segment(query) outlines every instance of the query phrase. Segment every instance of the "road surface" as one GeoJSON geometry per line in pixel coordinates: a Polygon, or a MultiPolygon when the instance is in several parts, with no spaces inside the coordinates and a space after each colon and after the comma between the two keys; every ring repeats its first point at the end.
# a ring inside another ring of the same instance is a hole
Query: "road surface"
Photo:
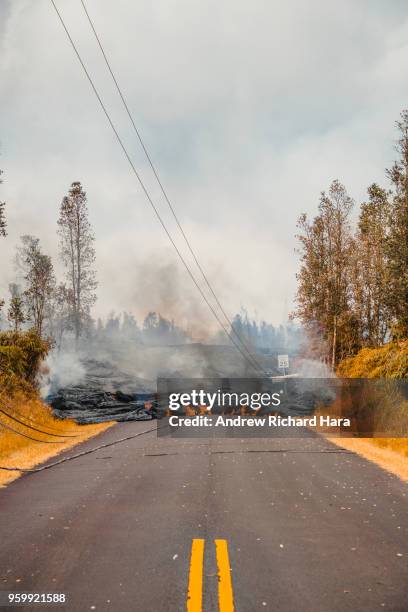
{"type": "MultiPolygon", "coordinates": [[[[24,610],[54,609],[81,612],[89,610],[123,612],[171,612],[189,609],[194,612],[200,609],[200,596],[204,611],[359,612],[385,611],[408,612],[408,486],[357,455],[343,452],[323,439],[312,435],[302,439],[222,439],[184,440],[158,437],[155,431],[44,471],[24,476],[0,491],[1,529],[0,565],[3,592],[66,593],[67,603],[50,608],[40,604],[25,606],[24,610]]],[[[66,453],[67,455],[154,427],[154,423],[135,422],[117,425],[66,453]]]]}

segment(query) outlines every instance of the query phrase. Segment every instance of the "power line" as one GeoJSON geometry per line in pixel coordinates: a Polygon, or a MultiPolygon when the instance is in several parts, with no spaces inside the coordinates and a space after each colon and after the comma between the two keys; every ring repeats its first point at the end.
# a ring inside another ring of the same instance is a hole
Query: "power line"
{"type": "Polygon", "coordinates": [[[0,413],[1,413],[10,419],[32,430],[43,434],[48,435],[55,437],[63,437],[61,438],[69,437],[73,437],[71,436],[67,436],[60,434],[51,433],[35,427],[22,421],[0,408],[0,413]]]}
{"type": "MultiPolygon", "coordinates": [[[[13,407],[12,409],[9,404],[3,399],[0,394],[0,406],[1,402],[10,410],[11,410],[18,416],[31,422],[28,426],[32,426],[36,425],[38,426],[42,425],[31,417],[28,417],[13,407]]],[[[58,437],[78,437],[80,434],[64,434],[64,435],[60,433],[55,429],[47,425],[47,427],[50,431],[47,432],[43,431],[41,432],[48,435],[52,435],[58,437]]],[[[12,418],[15,418],[10,415],[6,415],[12,418]]],[[[26,423],[21,423],[24,424],[26,423]]]]}
{"type": "Polygon", "coordinates": [[[186,261],[184,259],[161,217],[159,212],[132,161],[102,100],[75,44],[63,19],[54,1],[50,0],[65,31],[70,43],[93,90],[106,117],[123,151],[147,198],[166,234],[189,275],[204,300],[226,335],[228,336],[234,345],[248,363],[253,367],[255,371],[263,369],[249,353],[249,359],[234,340],[218,316],[216,312],[199,285],[186,261]]]}
{"type": "Polygon", "coordinates": [[[84,11],[102,54],[105,62],[127,114],[130,120],[136,135],[147,159],[149,164],[167,204],[187,246],[206,284],[232,331],[243,347],[261,370],[264,369],[259,364],[244,341],[236,331],[230,319],[215,292],[204,270],[201,265],[188,237],[185,232],[181,224],[174,208],[159,176],[158,172],[136,125],[133,117],[117,79],[114,73],[92,19],[91,19],[84,0],[80,0],[84,11]]]}
{"type": "Polygon", "coordinates": [[[256,371],[260,369],[252,357],[249,358],[235,341],[220,319],[213,307],[206,297],[171,235],[164,222],[146,187],[143,182],[109,114],[93,81],[72,38],[66,25],[56,5],[54,0],[50,0],[60,21],[71,45],[91,86],[94,93],[105,115],[128,162],[153,210],[157,218],[191,279],[200,293],[202,297],[221,327],[244,358],[252,367],[256,371]]]}
{"type": "MultiPolygon", "coordinates": [[[[0,466],[0,470],[25,472],[30,473],[38,473],[57,466],[69,461],[77,459],[102,449],[110,447],[115,445],[155,431],[169,427],[169,425],[158,427],[154,427],[150,429],[106,443],[97,446],[68,457],[65,457],[55,462],[36,468],[28,468],[16,467],[0,466]]],[[[240,454],[251,453],[302,453],[306,454],[315,453],[339,453],[352,454],[352,452],[341,447],[336,449],[325,448],[317,451],[294,449],[278,449],[256,450],[256,449],[244,451],[232,451],[230,452],[240,454]]],[[[231,451],[214,451],[209,454],[216,454],[222,452],[227,454],[231,451]]],[[[202,453],[204,454],[208,456],[208,453],[202,453]]],[[[145,454],[144,456],[149,456],[145,454]]]]}
{"type": "Polygon", "coordinates": [[[147,430],[109,442],[81,452],[72,456],[63,458],[53,463],[37,468],[28,469],[24,468],[0,466],[0,469],[8,471],[16,471],[36,473],[46,470],[61,464],[92,453],[101,449],[113,446],[119,443],[133,439],[160,429],[168,428],[169,425],[158,427],[156,426],[147,430]]]}
{"type": "Polygon", "coordinates": [[[39,440],[41,439],[34,438],[17,430],[6,424],[2,421],[0,419],[0,426],[5,428],[16,434],[31,440],[34,441],[47,444],[63,444],[66,442],[53,441],[39,440]]]}

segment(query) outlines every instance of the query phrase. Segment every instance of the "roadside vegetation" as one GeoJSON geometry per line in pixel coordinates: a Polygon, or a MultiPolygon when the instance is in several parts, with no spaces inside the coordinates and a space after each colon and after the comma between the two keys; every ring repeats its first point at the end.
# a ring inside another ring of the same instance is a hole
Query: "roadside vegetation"
{"type": "MultiPolygon", "coordinates": [[[[56,419],[52,414],[50,407],[40,399],[36,383],[37,374],[50,347],[49,342],[40,338],[35,330],[24,331],[10,331],[0,332],[0,465],[4,467],[15,467],[30,468],[56,454],[71,447],[109,427],[110,423],[99,425],[79,426],[72,421],[56,419]]],[[[18,477],[21,472],[0,470],[0,486],[4,485],[18,477]]]]}
{"type": "MultiPolygon", "coordinates": [[[[0,374],[0,466],[5,467],[19,467],[28,469],[108,428],[112,423],[79,426],[74,422],[67,419],[63,420],[54,417],[50,407],[41,400],[34,383],[27,377],[21,376],[21,371],[31,359],[35,359],[26,344],[26,338],[22,335],[16,339],[20,344],[18,351],[11,350],[18,347],[7,346],[0,346],[0,353],[3,365],[7,361],[7,370],[1,369],[0,374]],[[17,370],[13,367],[17,362],[17,370]]],[[[0,470],[0,486],[7,484],[19,476],[21,472],[15,471],[0,470]]],[[[38,344],[33,342],[35,348],[37,353],[38,344]]],[[[28,371],[32,372],[31,366],[28,371]]]]}
{"type": "MultiPolygon", "coordinates": [[[[0,432],[0,465],[4,467],[30,469],[59,453],[65,451],[110,427],[112,423],[78,426],[74,421],[57,419],[52,415],[50,407],[33,394],[26,395],[22,392],[16,392],[11,398],[0,396],[1,421],[0,432]],[[3,413],[7,412],[11,417],[3,413]]],[[[0,486],[4,486],[21,475],[20,471],[12,471],[0,470],[0,486]]]]}
{"type": "MultiPolygon", "coordinates": [[[[304,213],[298,220],[300,265],[294,317],[300,319],[308,335],[308,350],[310,355],[323,361],[335,371],[341,362],[359,353],[360,357],[354,367],[368,359],[377,360],[385,376],[403,377],[407,375],[406,365],[395,369],[395,352],[390,342],[404,342],[408,339],[408,111],[404,110],[396,124],[398,136],[396,143],[397,159],[386,173],[387,185],[383,186],[373,183],[367,187],[367,199],[360,204],[356,223],[354,213],[355,203],[344,185],[338,180],[333,181],[328,190],[321,193],[316,216],[310,220],[304,213]],[[361,349],[375,350],[360,354],[361,349]]],[[[371,366],[368,371],[375,376],[371,366]]]]}
{"type": "MultiPolygon", "coordinates": [[[[76,342],[84,332],[90,319],[89,310],[96,298],[94,291],[96,287],[95,274],[92,265],[94,260],[93,235],[88,219],[86,196],[80,183],[76,182],[62,200],[58,222],[61,258],[66,272],[66,283],[57,283],[51,258],[43,252],[38,238],[30,235],[23,235],[15,256],[15,281],[9,285],[9,304],[0,295],[0,465],[4,467],[21,467],[27,469],[107,428],[112,424],[80,426],[71,421],[56,419],[48,406],[41,400],[37,386],[38,377],[46,356],[53,347],[60,348],[63,334],[71,331],[76,342]],[[8,329],[4,329],[5,318],[8,323],[8,329]]],[[[7,238],[6,202],[0,202],[0,240],[7,238]]],[[[0,487],[19,476],[19,472],[0,470],[0,487]]]]}
{"type": "MultiPolygon", "coordinates": [[[[392,342],[375,349],[364,348],[356,355],[346,359],[339,364],[337,374],[342,377],[349,378],[385,379],[394,380],[408,378],[408,340],[401,342],[392,342]]],[[[376,406],[379,413],[377,429],[385,430],[401,431],[402,437],[397,438],[379,437],[368,438],[367,442],[378,447],[396,452],[408,459],[408,438],[406,437],[408,429],[408,400],[406,394],[397,392],[392,385],[388,388],[385,382],[381,397],[370,398],[376,406]]],[[[373,433],[374,437],[378,431],[373,433]]]]}
{"type": "Polygon", "coordinates": [[[41,362],[47,354],[50,347],[49,342],[40,338],[40,337],[33,329],[26,332],[6,331],[0,332],[0,389],[4,392],[11,394],[17,390],[29,394],[33,392],[35,380],[41,362]]]}
{"type": "Polygon", "coordinates": [[[398,342],[391,342],[380,347],[376,348],[366,348],[362,349],[354,356],[344,359],[339,365],[337,369],[337,374],[342,377],[359,378],[386,378],[395,379],[408,378],[408,340],[398,342]]]}
{"type": "MultiPolygon", "coordinates": [[[[316,217],[310,219],[304,214],[299,218],[297,239],[299,243],[300,265],[294,317],[300,319],[308,336],[304,354],[327,364],[338,376],[346,378],[397,380],[408,379],[408,110],[403,110],[396,124],[398,136],[396,142],[397,159],[386,173],[388,185],[370,184],[367,189],[367,199],[360,204],[356,223],[353,211],[355,203],[344,185],[338,180],[333,181],[326,193],[322,191],[316,217]]],[[[372,427],[366,439],[339,438],[334,441],[373,460],[408,480],[408,438],[408,401],[406,392],[397,384],[366,384],[362,382],[362,393],[359,399],[359,418],[371,420],[372,427]],[[400,433],[400,438],[374,437],[388,431],[400,433]]]]}

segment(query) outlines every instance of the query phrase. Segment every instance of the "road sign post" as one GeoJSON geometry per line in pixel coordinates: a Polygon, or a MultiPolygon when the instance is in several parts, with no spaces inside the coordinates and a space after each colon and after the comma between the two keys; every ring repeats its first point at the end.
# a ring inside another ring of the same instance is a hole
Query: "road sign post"
{"type": "Polygon", "coordinates": [[[280,354],[282,355],[278,355],[278,368],[283,370],[284,376],[285,374],[285,370],[288,369],[289,369],[289,356],[286,354],[280,354]]]}

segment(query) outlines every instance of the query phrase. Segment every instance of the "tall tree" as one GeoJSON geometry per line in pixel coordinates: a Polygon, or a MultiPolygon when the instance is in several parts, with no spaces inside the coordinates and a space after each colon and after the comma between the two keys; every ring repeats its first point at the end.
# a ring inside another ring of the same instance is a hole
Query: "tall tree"
{"type": "Polygon", "coordinates": [[[368,201],[363,203],[361,207],[357,229],[353,245],[351,262],[351,278],[353,297],[353,308],[359,325],[362,342],[365,346],[376,347],[383,345],[389,330],[389,318],[387,304],[387,262],[385,248],[387,237],[390,212],[389,194],[375,183],[368,188],[368,201]]]}
{"type": "Polygon", "coordinates": [[[70,306],[76,342],[77,342],[84,328],[85,323],[89,315],[90,309],[96,300],[95,290],[97,286],[96,275],[93,265],[95,260],[94,236],[88,216],[87,198],[80,182],[73,182],[67,196],[63,198],[60,208],[60,213],[58,221],[60,242],[60,252],[61,258],[66,268],[66,277],[69,290],[70,306]]]}
{"type": "Polygon", "coordinates": [[[137,321],[132,313],[124,312],[123,315],[123,319],[121,329],[121,334],[125,340],[136,341],[140,341],[141,333],[137,321]]]}
{"type": "Polygon", "coordinates": [[[8,312],[8,319],[12,326],[14,331],[17,332],[20,330],[21,326],[26,320],[24,314],[23,305],[23,301],[20,296],[16,296],[11,299],[10,304],[8,312]]]}
{"type": "Polygon", "coordinates": [[[40,246],[39,239],[30,235],[25,235],[21,237],[21,246],[17,247],[16,263],[18,267],[23,274],[25,286],[23,296],[26,307],[27,319],[32,321],[37,334],[41,337],[43,333],[44,320],[49,312],[50,304],[55,286],[55,280],[52,262],[50,257],[42,252],[40,246]]]}
{"type": "Polygon", "coordinates": [[[301,232],[297,237],[300,242],[301,268],[298,276],[297,308],[295,315],[301,319],[309,333],[321,335],[327,348],[326,360],[330,361],[333,370],[338,360],[356,343],[355,323],[350,308],[349,262],[352,248],[351,232],[349,219],[353,203],[345,188],[339,181],[335,180],[331,185],[327,194],[322,192],[319,204],[319,213],[311,223],[305,214],[299,218],[298,226],[301,232]]]}
{"type": "Polygon", "coordinates": [[[400,136],[395,147],[400,157],[387,173],[391,180],[393,187],[394,195],[391,202],[390,229],[387,241],[388,277],[388,284],[387,301],[393,321],[393,333],[395,337],[408,338],[408,110],[404,110],[396,124],[400,136]]]}
{"type": "MultiPolygon", "coordinates": [[[[7,225],[5,215],[4,209],[5,207],[5,202],[0,202],[0,237],[5,237],[7,234],[6,229],[7,225]]],[[[1,317],[1,311],[4,306],[5,302],[1,297],[0,300],[0,319],[1,317]]],[[[3,173],[1,169],[0,172],[0,177],[2,173],[3,173]]],[[[2,181],[0,178],[0,183],[1,185],[2,181]]]]}
{"type": "MultiPolygon", "coordinates": [[[[5,214],[5,202],[0,202],[0,236],[4,237],[7,235],[6,228],[7,226],[5,214]]],[[[0,177],[3,173],[2,169],[0,170],[0,177]]],[[[0,178],[0,184],[3,182],[0,178]]]]}
{"type": "Polygon", "coordinates": [[[26,320],[24,313],[24,303],[21,294],[20,287],[14,283],[9,284],[9,289],[11,296],[8,312],[8,319],[13,328],[16,333],[20,330],[22,324],[24,324],[26,320]]]}
{"type": "Polygon", "coordinates": [[[47,314],[47,330],[49,334],[55,342],[55,345],[58,351],[61,351],[63,339],[65,333],[73,329],[70,306],[69,306],[72,302],[69,290],[64,283],[61,283],[55,287],[52,293],[51,299],[48,305],[47,314]]]}

